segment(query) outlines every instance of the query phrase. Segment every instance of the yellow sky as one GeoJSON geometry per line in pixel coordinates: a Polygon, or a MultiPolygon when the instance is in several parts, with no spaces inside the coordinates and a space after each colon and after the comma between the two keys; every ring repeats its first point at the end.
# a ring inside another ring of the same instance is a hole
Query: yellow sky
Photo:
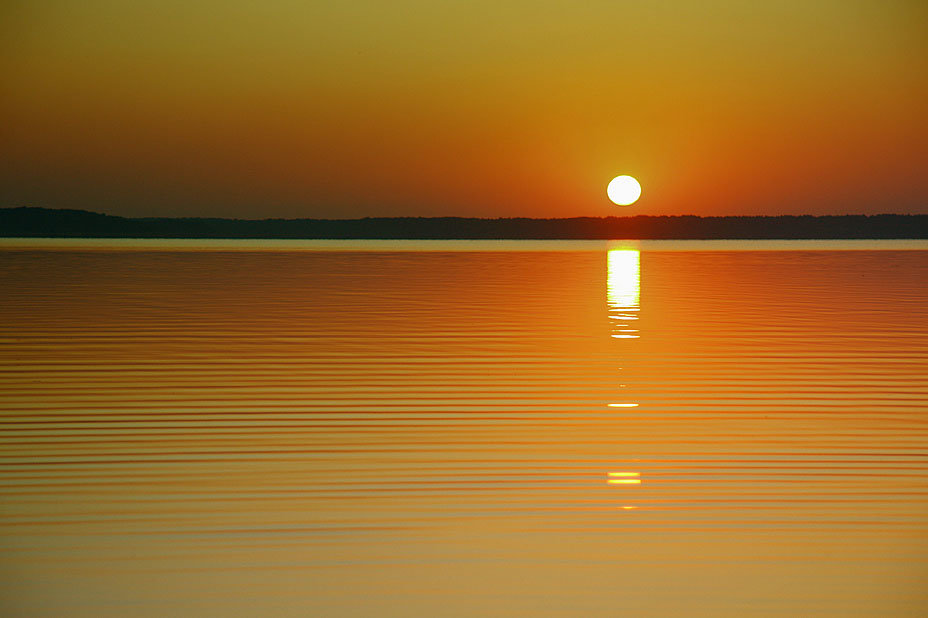
{"type": "Polygon", "coordinates": [[[344,2],[51,0],[45,3],[11,2],[0,9],[0,109],[4,144],[0,159],[0,204],[83,208],[125,215],[298,216],[343,217],[389,215],[556,216],[627,214],[731,214],[928,212],[928,6],[920,2],[833,1],[729,2],[352,1],[344,2]],[[640,179],[645,193],[634,207],[619,210],[604,195],[609,179],[624,172],[640,179]]]}

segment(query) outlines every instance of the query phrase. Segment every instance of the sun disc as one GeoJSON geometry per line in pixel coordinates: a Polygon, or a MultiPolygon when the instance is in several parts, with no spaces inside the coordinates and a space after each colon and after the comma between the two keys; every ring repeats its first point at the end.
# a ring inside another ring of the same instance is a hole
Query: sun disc
{"type": "Polygon", "coordinates": [[[610,200],[617,205],[626,206],[632,204],[640,197],[641,191],[641,186],[635,178],[627,175],[622,175],[613,179],[609,184],[607,188],[607,194],[610,200]]]}

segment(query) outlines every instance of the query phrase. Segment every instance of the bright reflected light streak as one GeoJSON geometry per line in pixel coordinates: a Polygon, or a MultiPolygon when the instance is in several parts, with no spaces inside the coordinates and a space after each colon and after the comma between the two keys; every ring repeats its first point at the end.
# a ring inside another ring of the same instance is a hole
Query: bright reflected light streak
{"type": "Polygon", "coordinates": [[[623,408],[628,408],[637,407],[640,405],[637,403],[611,403],[607,405],[609,406],[607,407],[623,408]]]}
{"type": "Polygon", "coordinates": [[[618,249],[608,251],[607,300],[613,315],[625,313],[638,310],[640,299],[640,251],[631,249],[618,249]]]}
{"type": "Polygon", "coordinates": [[[607,302],[609,319],[618,321],[613,326],[612,337],[618,339],[639,339],[638,330],[627,328],[631,325],[623,322],[638,320],[638,314],[640,306],[640,252],[636,249],[619,248],[607,251],[607,302]]]}
{"type": "Polygon", "coordinates": [[[640,474],[639,472],[607,472],[607,483],[612,484],[641,484],[640,474]]]}

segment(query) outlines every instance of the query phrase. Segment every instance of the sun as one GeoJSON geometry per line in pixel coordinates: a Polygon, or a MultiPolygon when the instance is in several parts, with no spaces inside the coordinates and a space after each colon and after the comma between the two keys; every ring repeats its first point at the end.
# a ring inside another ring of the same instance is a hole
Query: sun
{"type": "Polygon", "coordinates": [[[625,206],[630,205],[639,199],[641,192],[641,186],[635,178],[627,175],[622,175],[613,179],[609,184],[607,188],[607,194],[610,200],[618,205],[625,206]]]}

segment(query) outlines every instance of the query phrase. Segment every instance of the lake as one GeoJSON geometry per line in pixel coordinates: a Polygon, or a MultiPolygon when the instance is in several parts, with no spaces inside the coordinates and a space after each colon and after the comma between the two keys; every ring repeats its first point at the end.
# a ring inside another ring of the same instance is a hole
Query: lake
{"type": "Polygon", "coordinates": [[[928,609],[928,244],[924,241],[511,241],[144,241],[0,240],[0,611],[16,616],[925,616],[928,609]]]}

